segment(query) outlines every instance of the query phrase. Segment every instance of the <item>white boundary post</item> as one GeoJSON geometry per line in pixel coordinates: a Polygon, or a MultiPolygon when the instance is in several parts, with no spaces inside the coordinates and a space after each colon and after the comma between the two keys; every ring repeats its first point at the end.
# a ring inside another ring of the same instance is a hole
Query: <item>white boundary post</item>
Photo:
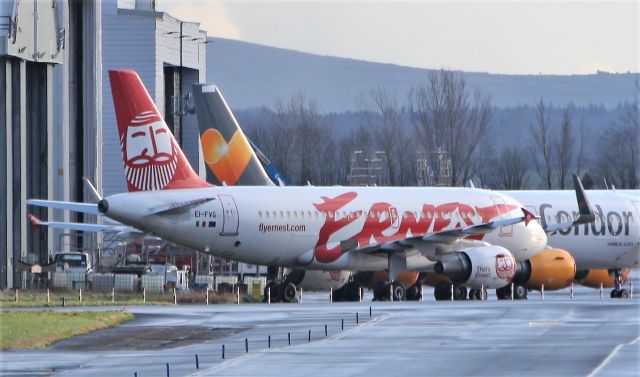
{"type": "Polygon", "coordinates": [[[176,289],[174,286],[173,290],[174,304],[175,305],[177,305],[177,298],[176,289]]]}
{"type": "Polygon", "coordinates": [[[393,284],[390,284],[390,301],[392,302],[394,301],[393,292],[393,284]]]}
{"type": "Polygon", "coordinates": [[[50,291],[51,290],[47,289],[47,302],[49,305],[50,301],[50,291]]]}
{"type": "Polygon", "coordinates": [[[573,300],[574,296],[574,284],[575,283],[571,282],[570,289],[570,299],[573,300]]]}
{"type": "Polygon", "coordinates": [[[146,303],[146,287],[143,287],[143,303],[146,303]]]}
{"type": "Polygon", "coordinates": [[[237,303],[239,306],[240,302],[240,288],[238,285],[237,290],[237,303]]]}
{"type": "Polygon", "coordinates": [[[82,288],[80,288],[79,291],[79,302],[82,302],[82,288]]]}
{"type": "Polygon", "coordinates": [[[541,284],[541,300],[544,300],[544,284],[541,284]]]}
{"type": "Polygon", "coordinates": [[[299,303],[301,303],[303,298],[303,289],[304,288],[300,287],[300,298],[299,303]]]}
{"type": "Polygon", "coordinates": [[[115,287],[112,287],[112,303],[115,303],[115,287]]]}
{"type": "Polygon", "coordinates": [[[207,286],[205,295],[206,297],[206,304],[208,307],[209,303],[209,287],[207,286]]]}
{"type": "Polygon", "coordinates": [[[512,281],[511,286],[511,299],[513,302],[514,298],[514,291],[515,285],[512,281]]]}
{"type": "Polygon", "coordinates": [[[363,300],[363,294],[362,296],[363,291],[363,287],[359,286],[361,287],[358,287],[359,298],[359,302],[362,302],[363,300]]]}
{"type": "Polygon", "coordinates": [[[271,287],[269,286],[267,290],[267,300],[268,298],[267,303],[270,304],[271,304],[271,287]]]}
{"type": "Polygon", "coordinates": [[[422,283],[420,286],[420,300],[418,301],[423,302],[424,298],[423,291],[423,287],[424,287],[422,283]]]}
{"type": "Polygon", "coordinates": [[[454,286],[455,285],[451,284],[450,289],[450,300],[453,301],[454,301],[454,286]]]}
{"type": "Polygon", "coordinates": [[[333,287],[330,287],[330,303],[334,302],[333,301],[333,287]]]}
{"type": "Polygon", "coordinates": [[[631,298],[632,300],[633,296],[633,283],[630,283],[630,293],[629,298],[631,298]]]}
{"type": "Polygon", "coordinates": [[[603,283],[601,283],[600,286],[600,299],[603,300],[604,298],[603,283]]]}

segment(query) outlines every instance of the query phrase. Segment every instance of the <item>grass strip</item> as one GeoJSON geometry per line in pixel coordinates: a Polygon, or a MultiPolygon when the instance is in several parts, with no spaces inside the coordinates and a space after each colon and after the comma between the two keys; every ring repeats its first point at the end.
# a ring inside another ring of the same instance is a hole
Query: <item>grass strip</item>
{"type": "MultiPolygon", "coordinates": [[[[19,292],[18,302],[15,301],[15,291],[0,291],[0,307],[62,307],[62,297],[65,297],[65,306],[112,306],[135,305],[165,305],[174,303],[173,293],[147,293],[145,302],[141,292],[132,292],[116,291],[114,303],[110,292],[95,292],[82,290],[82,301],[80,301],[78,291],[50,291],[48,303],[46,291],[40,290],[28,290],[19,292]]],[[[206,298],[204,292],[177,292],[177,304],[206,304],[206,298]]],[[[236,303],[236,295],[228,293],[221,294],[209,292],[209,304],[236,303]]],[[[248,303],[260,302],[260,300],[247,295],[241,295],[241,303],[248,303]]]]}
{"type": "Polygon", "coordinates": [[[15,349],[28,349],[45,347],[57,341],[117,325],[135,318],[131,313],[124,311],[60,312],[46,311],[0,311],[0,350],[15,349]]]}

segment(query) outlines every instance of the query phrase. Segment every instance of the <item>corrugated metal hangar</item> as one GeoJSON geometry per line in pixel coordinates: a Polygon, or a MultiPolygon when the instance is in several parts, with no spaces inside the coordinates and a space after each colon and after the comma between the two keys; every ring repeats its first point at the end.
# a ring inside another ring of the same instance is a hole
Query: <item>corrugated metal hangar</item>
{"type": "Polygon", "coordinates": [[[179,20],[165,13],[156,11],[154,0],[85,1],[81,0],[0,0],[0,236],[0,289],[19,287],[23,284],[17,261],[45,263],[55,252],[78,248],[97,250],[105,248],[103,240],[93,235],[82,237],[72,233],[50,229],[37,231],[31,228],[27,215],[31,213],[39,217],[60,221],[94,222],[99,219],[53,210],[26,208],[26,198],[43,198],[69,201],[91,201],[91,196],[81,177],[87,177],[103,193],[107,195],[126,190],[108,75],[108,69],[136,69],[195,168],[200,166],[196,116],[191,113],[190,92],[191,84],[204,81],[206,76],[206,32],[196,23],[179,20]]]}

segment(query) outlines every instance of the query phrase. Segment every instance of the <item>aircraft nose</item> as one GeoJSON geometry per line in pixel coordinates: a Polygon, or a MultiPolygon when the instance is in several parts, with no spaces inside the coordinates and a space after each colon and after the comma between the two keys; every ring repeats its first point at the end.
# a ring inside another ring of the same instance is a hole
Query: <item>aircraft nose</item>
{"type": "Polygon", "coordinates": [[[541,251],[546,247],[548,239],[546,233],[538,221],[531,221],[526,227],[530,242],[530,247],[531,251],[537,253],[541,251]]]}

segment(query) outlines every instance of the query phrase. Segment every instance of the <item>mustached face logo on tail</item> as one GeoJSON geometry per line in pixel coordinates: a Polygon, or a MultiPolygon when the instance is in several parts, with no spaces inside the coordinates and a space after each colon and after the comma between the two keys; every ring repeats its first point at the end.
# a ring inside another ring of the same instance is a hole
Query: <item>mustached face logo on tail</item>
{"type": "Polygon", "coordinates": [[[171,180],[175,174],[177,162],[177,154],[169,130],[164,121],[151,111],[144,111],[132,119],[128,126],[126,134],[122,134],[121,144],[125,168],[125,176],[129,184],[142,191],[157,190],[164,188],[171,180]]]}
{"type": "Polygon", "coordinates": [[[218,130],[209,128],[201,134],[201,143],[204,159],[209,168],[220,182],[224,182],[229,185],[234,185],[240,178],[249,164],[252,154],[251,148],[243,133],[239,131],[235,132],[228,144],[222,135],[218,130]]]}

